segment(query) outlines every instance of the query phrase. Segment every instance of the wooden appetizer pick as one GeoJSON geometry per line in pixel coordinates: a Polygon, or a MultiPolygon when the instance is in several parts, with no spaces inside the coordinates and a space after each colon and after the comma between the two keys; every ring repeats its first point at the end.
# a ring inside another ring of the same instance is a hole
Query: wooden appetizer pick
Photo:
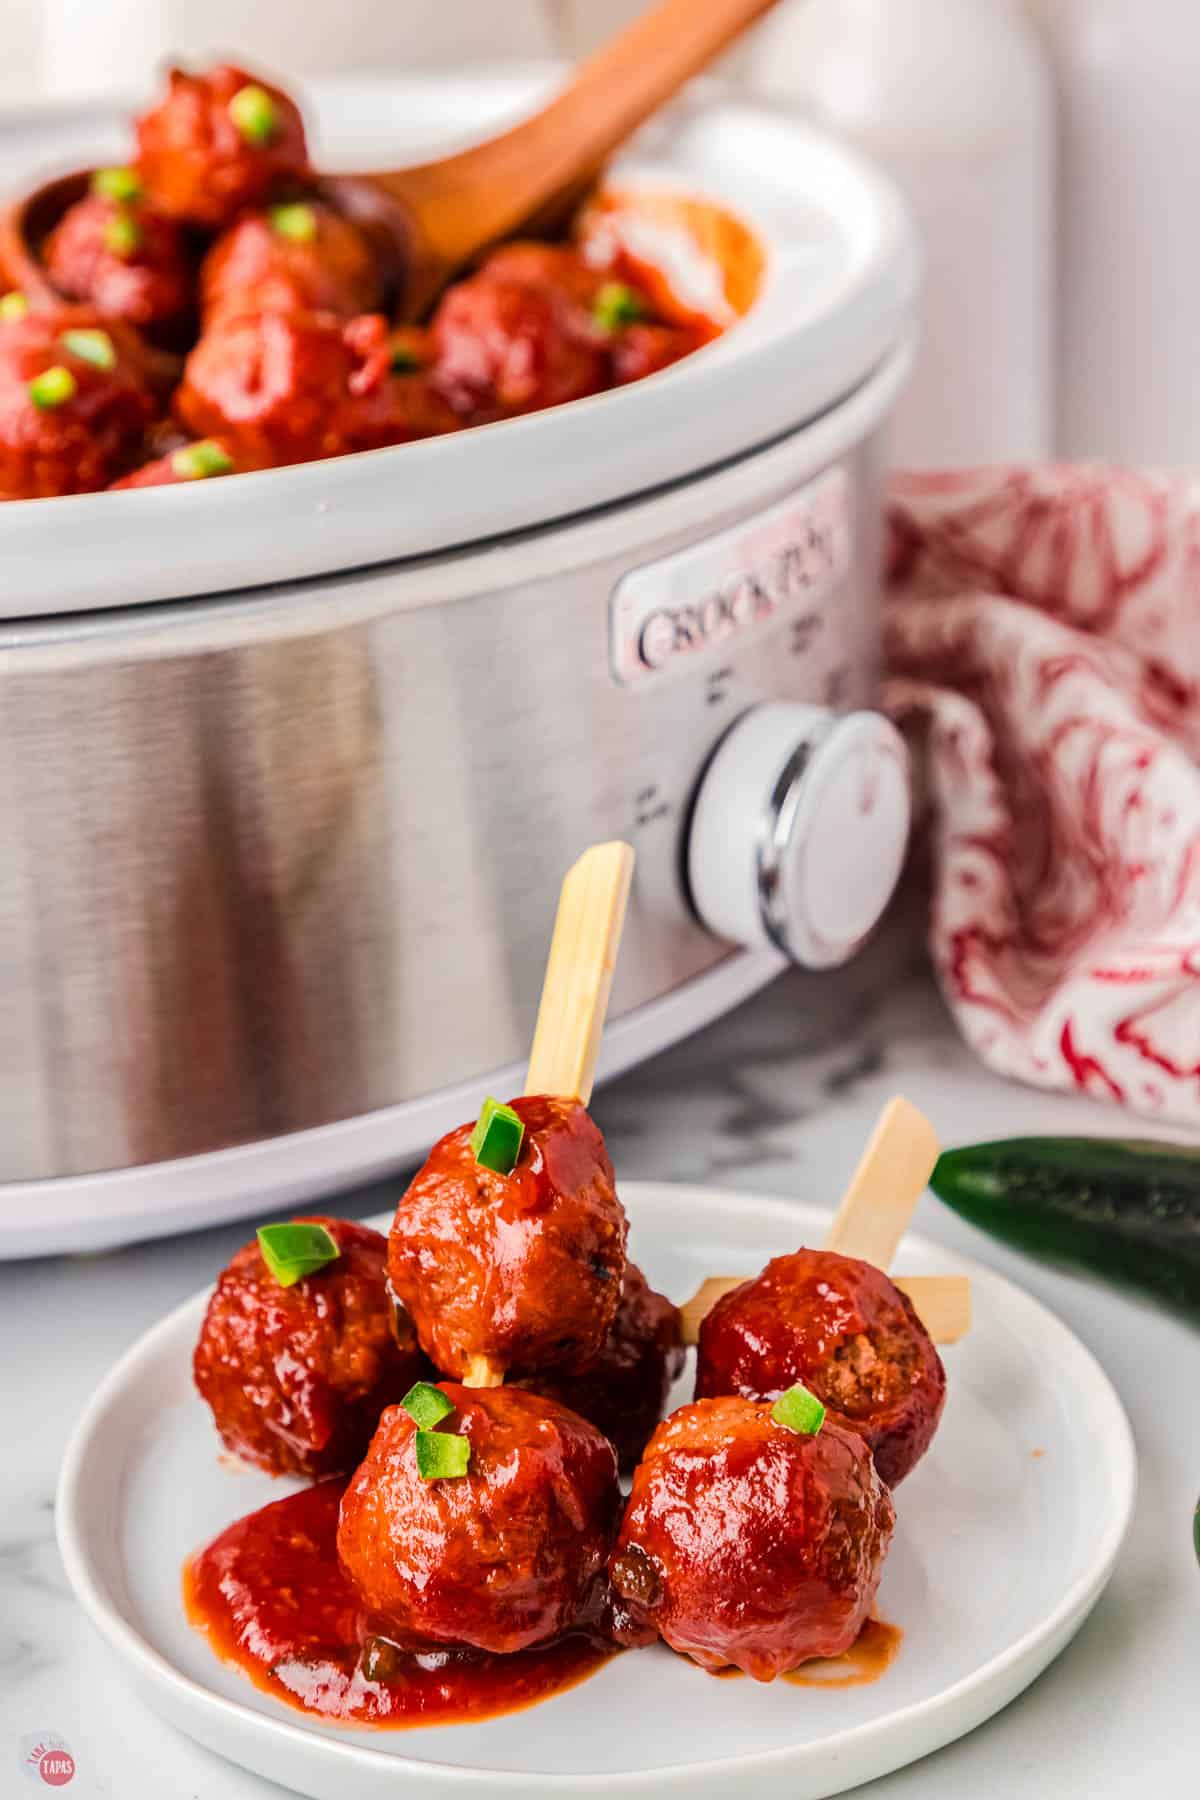
{"type": "MultiPolygon", "coordinates": [[[[938,1158],[940,1146],[931,1123],[903,1097],[896,1096],[885,1106],[846,1190],[825,1243],[826,1249],[867,1261],[886,1272],[938,1158]]],[[[970,1328],[970,1285],[967,1276],[896,1277],[894,1284],[908,1295],[931,1338],[938,1343],[956,1342],[970,1328]]],[[[681,1309],[685,1344],[697,1343],[701,1321],[717,1300],[748,1278],[719,1276],[707,1279],[681,1309]]]]}
{"type": "MultiPolygon", "coordinates": [[[[617,840],[590,847],[568,871],[562,884],[524,1087],[526,1095],[550,1095],[589,1102],[636,857],[631,846],[617,840]]],[[[463,1385],[477,1388],[501,1386],[505,1372],[488,1356],[472,1356],[463,1377],[463,1385]]]]}

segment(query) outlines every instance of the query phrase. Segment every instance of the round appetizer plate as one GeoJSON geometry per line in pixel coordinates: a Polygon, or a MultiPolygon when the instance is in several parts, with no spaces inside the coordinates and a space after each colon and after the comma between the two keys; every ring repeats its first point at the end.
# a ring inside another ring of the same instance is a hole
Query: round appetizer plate
{"type": "MultiPolygon", "coordinates": [[[[577,1687],[527,1710],[472,1724],[392,1730],[332,1726],[276,1702],[216,1657],[182,1612],[183,1560],[238,1516],[290,1490],[290,1485],[222,1463],[209,1415],[191,1386],[191,1353],[208,1296],[192,1298],[142,1338],[110,1372],[77,1428],[61,1474],[57,1525],[64,1562],[79,1599],[148,1705],[211,1750],[316,1800],[372,1800],[464,1794],[723,1797],[740,1790],[795,1800],[820,1800],[911,1762],[973,1728],[1014,1698],[1068,1643],[1108,1582],[1132,1509],[1136,1469],[1129,1425],[1111,1385],[1089,1352],[1041,1305],[990,1271],[911,1237],[896,1260],[899,1273],[970,1273],[975,1323],[965,1340],[945,1350],[949,1399],[933,1449],[897,1494],[898,1526],[878,1599],[877,1614],[904,1631],[898,1656],[874,1683],[833,1688],[716,1680],[662,1647],[618,1655],[577,1687]]],[[[631,1222],[631,1252],[653,1283],[681,1301],[709,1274],[753,1273],[772,1255],[822,1240],[829,1216],[812,1207],[711,1189],[629,1182],[621,1188],[631,1222]]],[[[673,1401],[690,1397],[690,1367],[673,1401]]]]}

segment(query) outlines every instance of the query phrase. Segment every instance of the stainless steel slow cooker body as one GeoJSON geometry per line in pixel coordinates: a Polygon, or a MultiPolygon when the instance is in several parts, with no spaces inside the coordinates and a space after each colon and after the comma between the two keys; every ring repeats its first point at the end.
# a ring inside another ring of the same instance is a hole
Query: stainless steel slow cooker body
{"type": "MultiPolygon", "coordinates": [[[[883,425],[908,360],[902,340],[818,417],[706,472],[573,518],[472,547],[199,599],[12,621],[0,628],[0,923],[6,1004],[0,1036],[0,1255],[90,1247],[297,1200],[411,1159],[489,1089],[515,1087],[529,1039],[559,879],[587,842],[621,835],[637,846],[639,868],[613,999],[605,1067],[627,1066],[716,1014],[781,967],[787,947],[773,927],[738,949],[699,917],[687,874],[690,823],[711,758],[734,724],[766,700],[843,711],[873,702],[879,674],[878,572],[883,425]]],[[[696,420],[696,465],[709,461],[701,417],[696,420]]]]}

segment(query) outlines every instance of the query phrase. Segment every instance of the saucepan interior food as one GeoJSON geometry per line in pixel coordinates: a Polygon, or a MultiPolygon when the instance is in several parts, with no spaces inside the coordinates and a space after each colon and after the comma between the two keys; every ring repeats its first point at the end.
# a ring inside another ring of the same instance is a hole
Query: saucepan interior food
{"type": "MultiPolygon", "coordinates": [[[[7,782],[0,797],[0,892],[10,1024],[0,1054],[0,1249],[12,1254],[121,1241],[324,1191],[410,1158],[517,1064],[527,1041],[559,872],[588,841],[628,836],[640,861],[610,1030],[609,1069],[637,1061],[728,1007],[791,958],[827,966],[850,954],[881,909],[897,870],[907,816],[901,750],[871,708],[879,682],[878,577],[883,430],[907,363],[916,263],[903,211],[874,172],[818,134],[768,111],[700,97],[646,132],[610,176],[653,214],[665,195],[698,197],[745,224],[763,250],[753,303],[713,344],[634,386],[441,439],[188,486],[0,506],[6,588],[0,719],[7,782]]],[[[487,129],[540,92],[545,74],[525,79],[333,84],[315,94],[322,167],[364,166],[487,129]]],[[[118,121],[80,113],[0,144],[5,182],[121,156],[118,121]]]]}
{"type": "MultiPolygon", "coordinates": [[[[33,185],[0,214],[0,265],[10,285],[0,301],[0,499],[6,503],[217,479],[451,435],[627,386],[692,355],[748,310],[758,290],[763,254],[755,233],[713,202],[659,191],[580,193],[539,238],[528,220],[517,240],[483,242],[442,293],[436,292],[398,202],[367,177],[323,177],[312,163],[302,112],[288,92],[231,63],[172,69],[154,99],[130,121],[130,159],[33,185]],[[407,296],[428,286],[433,310],[413,315],[407,296]]],[[[497,207],[508,175],[498,169],[490,178],[497,207]]]]}

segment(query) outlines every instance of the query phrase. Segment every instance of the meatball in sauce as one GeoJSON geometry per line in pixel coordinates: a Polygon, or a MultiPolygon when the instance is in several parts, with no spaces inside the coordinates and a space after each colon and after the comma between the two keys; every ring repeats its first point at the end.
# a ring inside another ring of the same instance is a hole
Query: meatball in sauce
{"type": "MultiPolygon", "coordinates": [[[[173,411],[182,439],[219,442],[230,466],[163,460],[177,445],[154,440],[115,453],[107,414],[93,446],[79,440],[78,422],[101,411],[96,380],[76,407],[65,390],[37,405],[63,408],[43,432],[34,430],[8,395],[8,477],[0,501],[121,487],[172,486],[210,474],[249,472],[388,447],[521,417],[641,381],[698,350],[750,305],[755,284],[742,281],[736,306],[725,291],[724,243],[750,237],[721,210],[696,200],[648,235],[634,231],[625,214],[657,218],[669,196],[622,198],[614,215],[602,195],[575,220],[573,241],[502,241],[445,289],[427,321],[386,316],[403,289],[412,236],[375,189],[355,179],[324,179],[311,167],[301,109],[283,89],[239,66],[223,63],[202,69],[169,68],[161,98],[134,120],[135,152],[129,163],[46,186],[14,215],[42,269],[0,304],[38,305],[54,296],[96,308],[101,318],[136,329],[159,359],[149,389],[173,411]],[[720,309],[719,321],[676,297],[671,276],[683,267],[720,309]],[[679,233],[696,238],[692,260],[679,258],[679,233]],[[665,247],[662,269],[635,244],[665,247]]],[[[446,460],[428,460],[424,478],[432,481],[446,460]]]]}
{"type": "Polygon", "coordinates": [[[648,295],[629,281],[617,281],[572,247],[519,241],[503,245],[489,255],[477,274],[449,289],[433,318],[437,381],[467,422],[479,423],[553,406],[652,375],[700,347],[713,333],[697,325],[670,324],[657,318],[648,295]]]}
{"type": "Polygon", "coordinates": [[[402,1649],[455,1644],[507,1655],[556,1638],[584,1623],[593,1608],[620,1504],[615,1454],[597,1428],[551,1400],[517,1389],[474,1390],[444,1381],[440,1389],[454,1410],[437,1433],[423,1433],[401,1405],[388,1410],[342,1501],[338,1538],[340,1562],[356,1587],[377,1631],[402,1649]],[[458,1436],[470,1446],[464,1472],[449,1479],[426,1479],[418,1463],[419,1436],[458,1436]]]}
{"type": "Polygon", "coordinates": [[[335,1218],[300,1221],[323,1226],[338,1248],[336,1260],[289,1286],[283,1286],[267,1266],[257,1239],[240,1249],[218,1279],[193,1356],[195,1385],[212,1412],[219,1435],[229,1451],[272,1474],[327,1476],[351,1470],[364,1454],[384,1409],[399,1400],[427,1369],[410,1325],[395,1309],[386,1282],[386,1240],[377,1231],[335,1218]]]}
{"type": "Polygon", "coordinates": [[[895,1522],[892,1502],[861,1437],[829,1418],[813,1433],[797,1432],[773,1419],[771,1406],[735,1397],[698,1401],[672,1414],[656,1431],[638,1468],[609,1566],[618,1638],[632,1645],[657,1637],[710,1672],[733,1666],[760,1681],[769,1681],[816,1657],[836,1657],[850,1648],[870,1613],[895,1522]]]}
{"type": "Polygon", "coordinates": [[[466,422],[483,423],[555,406],[602,391],[607,373],[606,346],[585,309],[565,290],[495,272],[486,264],[480,273],[453,286],[442,299],[432,323],[436,355],[436,378],[442,391],[466,422]]]}
{"type": "Polygon", "coordinates": [[[305,199],[242,215],[208,250],[200,270],[200,305],[206,330],[221,316],[281,311],[324,312],[347,318],[379,309],[385,296],[381,265],[372,244],[362,230],[328,205],[305,199]]]}
{"type": "Polygon", "coordinates": [[[345,321],[329,313],[268,312],[235,317],[222,316],[190,354],[174,404],[176,417],[192,433],[226,442],[247,467],[261,468],[319,459],[401,442],[455,428],[455,416],[421,373],[394,372],[387,322],[378,314],[345,321]]]}
{"type": "Polygon", "coordinates": [[[773,1259],[758,1277],[729,1292],[716,1303],[700,1327],[695,1396],[740,1395],[756,1399],[774,1399],[795,1382],[801,1382],[868,1442],[883,1480],[893,1487],[907,1475],[927,1449],[939,1423],[945,1396],[945,1372],[937,1351],[908,1298],[874,1265],[832,1252],[805,1249],[773,1259]]]}
{"type": "Polygon", "coordinates": [[[560,1401],[599,1427],[613,1444],[623,1473],[634,1469],[662,1416],[671,1386],[682,1372],[685,1356],[679,1310],[664,1296],[651,1288],[638,1266],[627,1262],[616,1316],[597,1358],[581,1373],[573,1375],[532,1375],[521,1380],[524,1386],[560,1401]]]}
{"type": "Polygon", "coordinates": [[[119,322],[88,308],[66,306],[35,313],[12,310],[0,323],[0,499],[26,499],[81,493],[106,488],[138,460],[147,431],[159,410],[148,365],[136,336],[119,322]]]}
{"type": "Polygon", "coordinates": [[[303,122],[296,104],[282,91],[234,66],[222,65],[193,75],[178,67],[168,72],[168,90],[161,102],[136,120],[137,168],[150,203],[167,216],[206,229],[224,228],[244,209],[287,194],[311,179],[303,122]]]}
{"type": "Polygon", "coordinates": [[[462,1379],[474,1358],[485,1357],[504,1370],[579,1372],[599,1356],[616,1315],[625,1269],[626,1221],[602,1135],[579,1101],[528,1095],[510,1102],[525,1129],[519,1155],[511,1172],[503,1175],[477,1163],[471,1147],[473,1124],[467,1123],[441,1138],[399,1202],[389,1236],[389,1273],[396,1293],[413,1318],[423,1347],[438,1369],[462,1379]]]}
{"type": "Polygon", "coordinates": [[[43,253],[46,271],[57,290],[65,296],[91,303],[103,312],[144,330],[155,341],[177,345],[185,341],[193,310],[193,260],[181,226],[146,203],[135,171],[107,168],[93,176],[92,191],[65,212],[45,242],[43,253]]]}

